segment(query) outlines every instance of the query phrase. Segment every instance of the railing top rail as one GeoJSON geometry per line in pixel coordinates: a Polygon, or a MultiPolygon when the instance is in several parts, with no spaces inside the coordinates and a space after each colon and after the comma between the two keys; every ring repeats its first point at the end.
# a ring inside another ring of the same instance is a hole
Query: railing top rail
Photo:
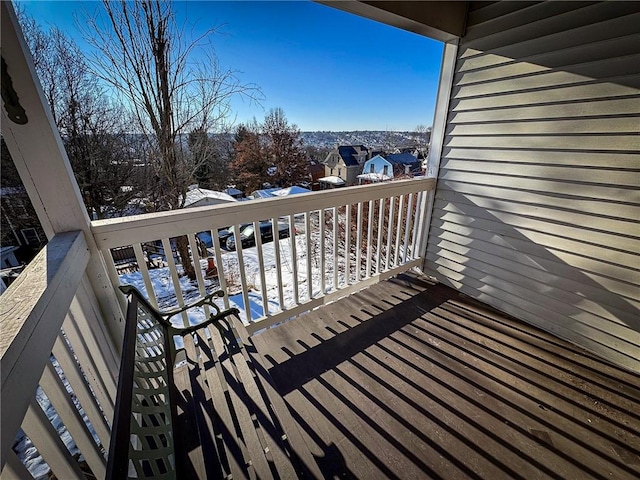
{"type": "Polygon", "coordinates": [[[163,238],[172,237],[209,229],[221,228],[241,222],[249,222],[348,204],[429,190],[435,188],[435,180],[431,178],[420,177],[378,184],[351,187],[301,194],[287,197],[266,199],[261,201],[250,201],[204,207],[199,207],[119,218],[93,221],[91,228],[99,249],[106,249],[163,238]]]}

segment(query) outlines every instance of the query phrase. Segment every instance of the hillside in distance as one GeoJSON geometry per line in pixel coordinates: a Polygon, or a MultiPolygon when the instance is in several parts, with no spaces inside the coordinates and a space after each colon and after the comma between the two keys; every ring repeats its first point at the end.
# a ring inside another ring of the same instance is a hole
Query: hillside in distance
{"type": "Polygon", "coordinates": [[[317,131],[313,132],[305,131],[301,133],[301,138],[306,146],[313,146],[319,148],[332,148],[338,145],[364,145],[371,148],[378,149],[412,146],[420,143],[424,144],[426,139],[415,132],[375,131],[342,131],[338,132],[328,131],[317,131]]]}

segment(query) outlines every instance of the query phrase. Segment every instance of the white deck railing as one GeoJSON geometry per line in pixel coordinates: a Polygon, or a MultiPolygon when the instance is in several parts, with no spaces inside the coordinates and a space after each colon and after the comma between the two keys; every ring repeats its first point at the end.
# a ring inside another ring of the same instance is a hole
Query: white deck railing
{"type": "MultiPolygon", "coordinates": [[[[156,306],[181,305],[211,289],[221,288],[229,292],[224,307],[232,303],[240,307],[251,334],[420,264],[424,250],[426,202],[435,180],[422,178],[220,206],[190,209],[94,222],[91,228],[114,285],[135,282],[156,306]],[[219,248],[217,228],[264,220],[288,224],[292,236],[264,244],[258,239],[255,247],[228,252],[219,248]],[[186,235],[197,274],[194,282],[180,276],[180,259],[171,254],[164,255],[162,268],[150,269],[148,243],[158,241],[165,253],[171,252],[171,239],[186,235]],[[110,250],[125,247],[134,261],[119,273],[110,250]],[[205,252],[197,244],[196,233],[210,230],[214,245],[205,252]],[[216,278],[206,279],[207,257],[213,257],[218,269],[216,278]]],[[[114,405],[118,362],[107,338],[97,299],[86,274],[90,253],[83,232],[58,233],[2,296],[0,350],[2,357],[2,478],[32,478],[24,463],[30,463],[24,450],[19,459],[11,448],[17,436],[32,442],[39,467],[50,470],[59,478],[82,478],[89,469],[96,478],[104,478],[114,405]],[[81,468],[77,460],[80,453],[86,464],[81,468]]]]}
{"type": "MultiPolygon", "coordinates": [[[[145,292],[152,304],[164,308],[175,305],[182,306],[192,297],[204,295],[207,290],[221,288],[230,294],[224,299],[225,307],[231,302],[240,309],[250,334],[270,326],[420,264],[427,194],[436,185],[433,179],[418,178],[386,183],[323,191],[286,197],[180,210],[92,222],[92,230],[98,247],[103,253],[113,284],[132,283],[145,292]],[[218,230],[233,225],[236,232],[242,223],[253,223],[258,232],[258,221],[271,221],[275,239],[279,224],[288,226],[291,235],[278,241],[262,244],[260,235],[256,235],[256,247],[246,248],[238,244],[234,253],[220,248],[218,230]],[[180,236],[188,237],[191,260],[196,267],[196,279],[190,282],[182,275],[179,255],[167,254],[180,236]],[[196,237],[199,232],[208,232],[214,241],[205,253],[196,237]],[[217,278],[207,278],[207,257],[212,257],[217,269],[217,278]],[[153,265],[153,252],[160,247],[163,255],[159,257],[162,266],[153,265]],[[130,261],[123,270],[121,263],[123,250],[130,253],[130,261]]],[[[184,318],[185,322],[197,320],[184,318]]]]}
{"type": "Polygon", "coordinates": [[[47,474],[48,467],[58,478],[84,478],[84,472],[90,471],[98,478],[104,478],[116,387],[115,378],[117,365],[104,337],[96,303],[85,274],[90,255],[83,232],[69,232],[55,235],[18,278],[2,295],[0,314],[1,393],[2,401],[1,417],[2,478],[32,478],[25,465],[29,464],[33,473],[47,474]],[[72,452],[83,456],[86,463],[82,468],[72,452]]]}

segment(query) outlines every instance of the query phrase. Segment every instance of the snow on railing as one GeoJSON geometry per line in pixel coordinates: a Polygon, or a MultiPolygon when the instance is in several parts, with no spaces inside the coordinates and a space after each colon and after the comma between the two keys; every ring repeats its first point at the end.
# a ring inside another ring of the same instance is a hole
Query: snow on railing
{"type": "MultiPolygon", "coordinates": [[[[428,191],[434,188],[434,179],[421,178],[302,194],[286,197],[180,210],[92,222],[92,231],[105,260],[113,285],[133,284],[145,294],[153,305],[162,309],[177,306],[219,288],[229,293],[224,299],[224,307],[235,306],[252,333],[329,302],[420,264],[424,243],[424,223],[428,191]],[[187,261],[195,267],[192,280],[184,273],[187,261]],[[236,232],[226,237],[229,226],[236,232]],[[189,247],[178,248],[181,241],[189,247]]],[[[183,316],[182,322],[194,324],[205,318],[203,312],[183,316]]]]}

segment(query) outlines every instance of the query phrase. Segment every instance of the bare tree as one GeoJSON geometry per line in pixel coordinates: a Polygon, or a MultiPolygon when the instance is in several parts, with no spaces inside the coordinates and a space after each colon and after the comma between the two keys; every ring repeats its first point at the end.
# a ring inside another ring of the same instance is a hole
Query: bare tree
{"type": "Polygon", "coordinates": [[[265,117],[263,129],[267,147],[266,152],[269,159],[275,168],[275,172],[273,176],[273,181],[276,185],[284,187],[309,182],[310,176],[309,163],[303,146],[298,127],[294,124],[289,123],[282,108],[276,108],[270,110],[265,117]]]}
{"type": "Polygon", "coordinates": [[[131,137],[124,133],[124,112],[105,98],[104,92],[89,70],[83,54],[73,40],[58,28],[52,27],[46,30],[22,10],[18,10],[18,17],[33,57],[35,66],[47,101],[62,138],[75,175],[90,215],[100,218],[109,215],[113,216],[126,210],[139,189],[136,172],[132,159],[135,155],[130,144],[131,137]]]}
{"type": "MultiPolygon", "coordinates": [[[[188,185],[192,182],[195,168],[190,162],[193,158],[186,154],[184,138],[191,131],[211,132],[230,115],[230,100],[238,94],[255,100],[260,93],[257,87],[240,83],[235,71],[222,69],[209,42],[214,30],[209,30],[196,39],[187,38],[185,25],[178,26],[171,2],[159,0],[149,1],[103,1],[104,15],[99,14],[86,20],[85,39],[96,49],[91,59],[94,72],[132,107],[139,129],[144,135],[154,156],[153,161],[156,185],[153,201],[155,210],[181,208],[184,204],[188,185]],[[195,52],[205,55],[196,58],[195,52]]],[[[186,236],[177,241],[185,272],[191,279],[196,277],[189,257],[186,236]]]]}

